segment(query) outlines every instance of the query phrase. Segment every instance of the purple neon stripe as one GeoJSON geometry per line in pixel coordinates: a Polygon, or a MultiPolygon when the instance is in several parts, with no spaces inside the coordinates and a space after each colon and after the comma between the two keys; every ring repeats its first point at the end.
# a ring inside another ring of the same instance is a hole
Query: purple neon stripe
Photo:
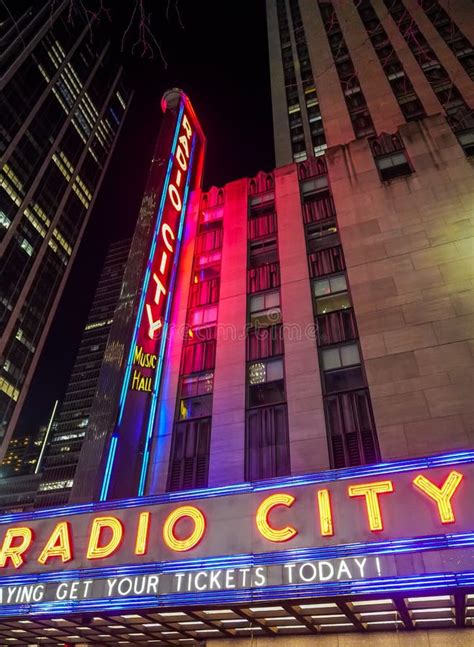
{"type": "Polygon", "coordinates": [[[320,484],[335,481],[365,477],[369,477],[380,474],[391,474],[402,473],[418,470],[474,463],[474,449],[460,452],[455,452],[409,460],[391,462],[325,471],[317,473],[250,483],[246,482],[221,487],[192,490],[135,498],[125,499],[109,502],[97,502],[37,510],[20,513],[0,515],[0,525],[8,523],[69,515],[81,514],[106,510],[132,508],[145,505],[154,505],[184,501],[258,492],[270,491],[279,488],[286,488],[320,484]]]}

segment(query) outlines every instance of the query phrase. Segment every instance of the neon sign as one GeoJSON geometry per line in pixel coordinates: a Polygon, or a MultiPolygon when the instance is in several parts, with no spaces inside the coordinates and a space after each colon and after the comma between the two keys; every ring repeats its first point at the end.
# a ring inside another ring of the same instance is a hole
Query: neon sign
{"type": "MultiPolygon", "coordinates": [[[[441,474],[418,473],[410,478],[398,476],[396,488],[394,478],[353,483],[346,488],[337,483],[325,488],[310,488],[309,510],[307,494],[300,489],[286,490],[263,497],[256,495],[240,495],[245,501],[234,499],[234,503],[245,510],[245,519],[253,518],[253,526],[243,530],[243,522],[226,512],[227,504],[223,498],[217,499],[212,507],[214,515],[207,511],[205,501],[195,505],[187,503],[162,511],[162,506],[146,506],[134,512],[133,508],[112,510],[107,514],[74,515],[49,526],[47,518],[39,524],[16,525],[5,530],[0,548],[0,569],[24,569],[27,562],[29,571],[35,561],[38,571],[46,564],[85,564],[84,559],[93,566],[95,561],[122,554],[124,559],[134,561],[158,557],[172,559],[174,554],[199,550],[205,554],[211,549],[205,544],[213,538],[213,523],[222,524],[221,515],[228,516],[228,530],[221,535],[235,543],[236,537],[256,532],[257,544],[263,551],[280,544],[304,543],[311,534],[313,545],[323,541],[337,545],[339,528],[345,536],[350,527],[355,542],[381,534],[388,529],[389,536],[399,535],[408,495],[411,512],[426,520],[418,530],[420,535],[438,531],[447,523],[456,524],[456,509],[460,509],[465,516],[466,494],[462,497],[458,491],[465,475],[455,469],[441,474]],[[391,520],[388,524],[382,524],[382,509],[391,520]],[[331,500],[337,503],[333,511],[331,500]]],[[[253,546],[243,539],[241,548],[253,546]]],[[[415,528],[411,519],[408,528],[415,528]]],[[[224,541],[221,550],[226,551],[224,541]]],[[[474,483],[474,468],[471,477],[474,483]]]]}
{"type": "Polygon", "coordinates": [[[204,603],[197,595],[212,595],[212,601],[229,602],[251,598],[257,588],[259,600],[297,595],[339,595],[349,592],[393,591],[446,586],[446,582],[474,582],[474,510],[471,504],[474,485],[474,451],[383,465],[365,466],[262,483],[236,485],[226,494],[220,488],[46,510],[0,517],[0,614],[25,613],[25,603],[32,613],[51,612],[66,603],[69,610],[92,610],[106,603],[114,608],[141,608],[150,603],[146,596],[153,596],[153,605],[204,603]],[[399,570],[396,554],[417,552],[419,556],[412,565],[416,572],[407,573],[405,561],[399,570]],[[455,560],[445,555],[455,548],[455,560]]]}
{"type": "Polygon", "coordinates": [[[177,273],[189,191],[200,186],[205,144],[205,139],[188,98],[180,91],[171,91],[164,96],[164,119],[156,147],[142,204],[142,210],[151,209],[150,205],[156,205],[157,210],[153,220],[147,264],[144,270],[136,317],[125,368],[116,424],[110,439],[104,463],[102,484],[99,497],[101,501],[132,494],[143,495],[147,476],[151,442],[159,398],[163,365],[167,349],[167,341],[174,287],[177,273]]]}

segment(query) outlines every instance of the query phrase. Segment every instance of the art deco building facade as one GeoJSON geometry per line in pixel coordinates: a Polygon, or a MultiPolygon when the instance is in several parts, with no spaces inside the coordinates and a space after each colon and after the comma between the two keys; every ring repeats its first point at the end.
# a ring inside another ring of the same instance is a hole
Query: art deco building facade
{"type": "Polygon", "coordinates": [[[22,13],[15,7],[1,27],[2,54],[0,83],[2,98],[0,214],[1,262],[0,333],[0,457],[4,455],[20,412],[37,361],[109,160],[131,96],[122,81],[122,70],[113,62],[109,43],[100,32],[101,27],[90,23],[75,7],[71,15],[69,2],[61,2],[52,7],[47,3],[22,13]]]}
{"type": "MultiPolygon", "coordinates": [[[[165,95],[165,123],[153,162],[90,419],[94,421],[81,454],[69,508],[5,519],[21,539],[31,525],[47,543],[32,544],[23,573],[9,564],[4,583],[45,582],[46,595],[31,607],[34,613],[64,613],[66,638],[87,643],[124,642],[251,647],[382,645],[471,646],[474,623],[474,518],[471,504],[474,482],[472,378],[473,296],[472,226],[474,195],[470,110],[473,106],[468,10],[465,3],[394,1],[316,3],[278,0],[268,3],[277,168],[203,192],[195,180],[181,228],[160,219],[168,207],[183,214],[183,171],[191,175],[190,141],[200,129],[184,93],[175,90],[165,95]],[[70,524],[76,544],[72,555],[61,545],[68,562],[53,562],[70,524]],[[158,275],[177,248],[174,279],[164,283],[158,275]],[[168,326],[167,346],[148,352],[164,327],[168,326]],[[55,603],[67,577],[75,591],[55,603]],[[152,310],[169,294],[163,321],[152,310]],[[127,397],[132,406],[122,417],[127,397]]],[[[14,640],[11,629],[40,633],[46,629],[35,621],[23,629],[24,607],[11,604],[2,635],[14,640]]],[[[47,630],[61,628],[46,619],[47,630]]]]}
{"type": "Polygon", "coordinates": [[[130,240],[124,240],[112,244],[109,249],[97,287],[65,394],[57,413],[53,430],[50,436],[41,464],[41,480],[36,498],[36,506],[41,507],[64,504],[68,501],[83,440],[87,433],[90,412],[96,391],[100,371],[103,362],[110,330],[121,289],[124,271],[130,247],[130,240]]]}

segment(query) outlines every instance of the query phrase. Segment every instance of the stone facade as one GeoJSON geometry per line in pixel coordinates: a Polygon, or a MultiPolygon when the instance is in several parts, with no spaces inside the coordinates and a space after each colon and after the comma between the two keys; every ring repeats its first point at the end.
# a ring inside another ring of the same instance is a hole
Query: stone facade
{"type": "Polygon", "coordinates": [[[393,459],[471,447],[474,441],[472,388],[474,323],[473,252],[474,185],[472,164],[465,156],[442,116],[437,115],[418,122],[404,124],[399,130],[414,171],[410,176],[381,183],[370,149],[364,142],[358,141],[328,150],[329,174],[336,207],[377,427],[382,459],[393,459]]]}

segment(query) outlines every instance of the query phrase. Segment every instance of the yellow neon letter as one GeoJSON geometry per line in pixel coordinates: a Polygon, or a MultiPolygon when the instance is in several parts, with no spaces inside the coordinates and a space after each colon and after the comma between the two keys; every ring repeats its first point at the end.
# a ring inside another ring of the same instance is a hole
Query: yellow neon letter
{"type": "Polygon", "coordinates": [[[383,530],[383,525],[378,495],[384,493],[390,493],[394,491],[393,482],[389,480],[350,486],[349,485],[348,492],[350,497],[364,496],[366,502],[369,525],[371,531],[378,531],[383,530]]]}
{"type": "Polygon", "coordinates": [[[287,507],[291,507],[295,500],[294,496],[284,493],[268,496],[260,505],[256,514],[256,524],[259,531],[264,538],[274,542],[283,542],[291,539],[297,534],[297,530],[291,525],[279,530],[271,527],[269,521],[269,515],[273,508],[282,505],[287,507]]]}
{"type": "Polygon", "coordinates": [[[31,529],[27,527],[14,527],[16,528],[11,528],[6,531],[2,547],[0,550],[0,567],[5,567],[9,558],[15,568],[19,568],[25,561],[22,555],[29,547],[33,538],[33,534],[31,529]],[[14,541],[18,538],[22,541],[17,545],[13,545],[14,541]]]}
{"type": "Polygon", "coordinates": [[[147,550],[150,512],[142,512],[139,516],[139,520],[137,530],[135,550],[135,555],[141,555],[145,554],[147,550]]]}
{"type": "Polygon", "coordinates": [[[51,534],[38,559],[38,563],[45,564],[50,557],[60,557],[63,563],[72,560],[70,535],[68,522],[59,522],[56,526],[51,534]]]}
{"type": "Polygon", "coordinates": [[[113,554],[118,548],[122,540],[123,534],[123,527],[121,521],[115,517],[98,517],[93,520],[92,524],[87,552],[87,559],[98,559],[107,557],[113,554]],[[107,528],[110,530],[112,534],[108,542],[104,546],[99,546],[102,534],[102,530],[107,528]]]}
{"type": "Polygon", "coordinates": [[[200,542],[204,535],[206,528],[206,521],[202,512],[194,506],[182,506],[171,512],[165,521],[163,528],[163,539],[165,544],[174,551],[187,551],[193,548],[200,542]],[[177,538],[174,531],[175,527],[179,520],[186,517],[190,518],[194,523],[194,529],[187,539],[181,539],[177,538]]]}
{"type": "Polygon", "coordinates": [[[318,502],[321,536],[330,536],[334,535],[333,523],[329,489],[324,489],[322,490],[318,490],[317,494],[318,502]]]}
{"type": "Polygon", "coordinates": [[[451,503],[452,498],[463,478],[462,474],[453,470],[447,477],[443,484],[440,488],[423,475],[417,475],[413,481],[413,484],[430,498],[436,502],[440,519],[443,524],[455,522],[455,517],[451,503]]]}

